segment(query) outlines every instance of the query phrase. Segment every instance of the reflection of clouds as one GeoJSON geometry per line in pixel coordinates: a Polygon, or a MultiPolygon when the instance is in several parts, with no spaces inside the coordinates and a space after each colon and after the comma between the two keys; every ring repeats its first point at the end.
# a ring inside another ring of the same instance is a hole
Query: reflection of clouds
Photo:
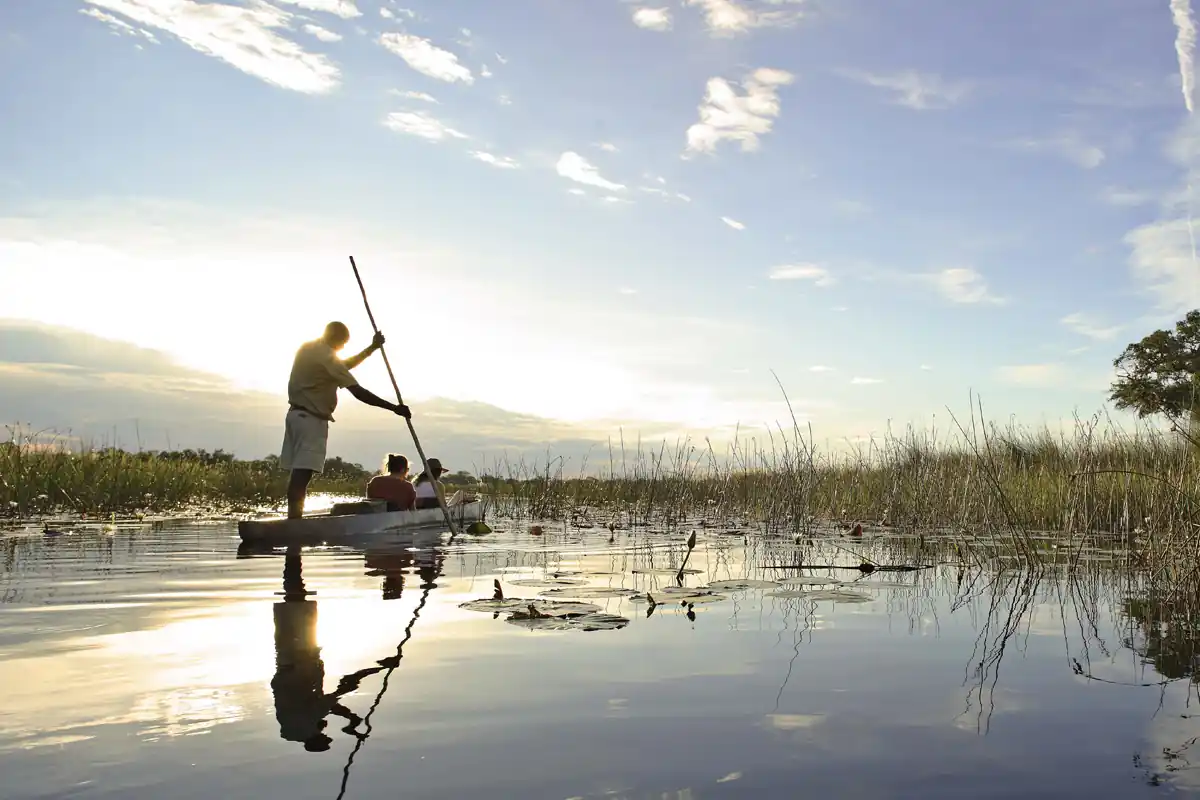
{"type": "Polygon", "coordinates": [[[787,714],[767,714],[766,719],[766,724],[773,729],[787,731],[809,729],[819,724],[825,719],[825,715],[787,714]]]}
{"type": "Polygon", "coordinates": [[[143,724],[148,726],[139,730],[140,734],[151,739],[189,735],[207,731],[221,724],[236,722],[246,716],[245,709],[236,702],[234,693],[226,688],[177,688],[164,692],[144,695],[138,699],[129,715],[121,719],[109,722],[143,724]]]}
{"type": "Polygon", "coordinates": [[[729,773],[729,774],[717,780],[718,785],[719,784],[731,782],[739,780],[743,777],[743,773],[740,771],[729,773]]]}
{"type": "Polygon", "coordinates": [[[1192,740],[1200,735],[1200,714],[1188,712],[1189,693],[1194,693],[1195,688],[1184,681],[1165,687],[1162,710],[1150,722],[1146,733],[1147,743],[1142,759],[1146,768],[1165,777],[1172,785],[1189,790],[1200,789],[1200,745],[1192,740]]]}

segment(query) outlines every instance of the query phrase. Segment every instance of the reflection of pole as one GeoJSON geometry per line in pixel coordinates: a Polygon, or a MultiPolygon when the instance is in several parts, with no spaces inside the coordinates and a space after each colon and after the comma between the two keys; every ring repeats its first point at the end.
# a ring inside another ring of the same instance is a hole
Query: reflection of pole
{"type": "MultiPolygon", "coordinates": [[[[343,771],[343,776],[337,800],[342,800],[346,792],[351,768],[357,754],[372,731],[371,719],[389,685],[390,676],[402,660],[404,647],[411,637],[415,625],[432,589],[437,587],[431,578],[422,584],[421,597],[405,630],[405,636],[397,646],[395,655],[379,662],[387,667],[380,689],[364,719],[366,731],[359,738],[349,756],[343,771]]],[[[432,578],[439,576],[444,559],[439,559],[432,578]]]]}

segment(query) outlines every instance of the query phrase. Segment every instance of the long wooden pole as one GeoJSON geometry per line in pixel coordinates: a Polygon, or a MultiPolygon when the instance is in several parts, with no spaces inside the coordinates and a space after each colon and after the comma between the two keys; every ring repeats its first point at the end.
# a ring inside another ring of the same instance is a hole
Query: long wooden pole
{"type": "MultiPolygon", "coordinates": [[[[375,333],[380,332],[371,311],[363,282],[353,256],[349,258],[357,282],[359,286],[367,313],[375,333]]],[[[429,469],[428,463],[414,428],[411,418],[406,418],[407,425],[426,475],[432,480],[436,480],[429,469]]],[[[399,404],[404,405],[402,396],[386,353],[381,345],[380,350],[399,404]]],[[[434,491],[444,516],[445,521],[453,537],[458,535],[441,492],[434,491]]]]}

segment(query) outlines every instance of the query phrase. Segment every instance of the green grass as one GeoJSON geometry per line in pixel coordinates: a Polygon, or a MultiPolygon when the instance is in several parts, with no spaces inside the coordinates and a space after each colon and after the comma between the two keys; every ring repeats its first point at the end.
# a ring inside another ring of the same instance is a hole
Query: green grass
{"type": "MultiPolygon", "coordinates": [[[[226,509],[279,503],[285,500],[287,474],[279,469],[277,457],[251,461],[238,460],[223,452],[186,451],[176,452],[130,452],[115,448],[71,447],[62,439],[22,433],[11,428],[9,441],[0,443],[0,514],[23,517],[54,512],[111,513],[160,512],[191,506],[203,506],[226,509]]],[[[370,474],[358,465],[331,458],[325,474],[315,478],[310,491],[361,494],[370,474]]]]}
{"type": "Polygon", "coordinates": [[[776,532],[805,532],[817,523],[856,522],[913,531],[1006,532],[1026,544],[1032,531],[1079,533],[1108,531],[1177,544],[1200,533],[1195,491],[1200,487],[1200,452],[1176,436],[1146,428],[1125,432],[1090,421],[1063,435],[971,422],[948,434],[912,430],[871,443],[852,454],[820,453],[805,430],[777,431],[765,442],[736,447],[718,456],[711,448],[685,442],[671,450],[621,452],[618,447],[607,453],[600,477],[568,476],[562,466],[497,465],[484,479],[501,513],[532,518],[570,520],[588,519],[597,524],[644,525],[746,522],[776,532]]]}

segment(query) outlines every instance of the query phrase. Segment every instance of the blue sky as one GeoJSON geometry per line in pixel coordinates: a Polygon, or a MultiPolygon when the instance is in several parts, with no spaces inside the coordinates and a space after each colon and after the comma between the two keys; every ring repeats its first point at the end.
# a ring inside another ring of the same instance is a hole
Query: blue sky
{"type": "MultiPolygon", "coordinates": [[[[618,427],[705,434],[784,418],[774,368],[802,416],[824,437],[854,437],[966,407],[969,390],[981,394],[990,413],[1036,424],[1102,409],[1112,361],[1124,346],[1200,303],[1200,281],[1185,227],[1193,129],[1183,77],[1191,75],[1188,8],[1183,0],[1016,0],[998,5],[931,0],[774,0],[252,1],[90,0],[5,5],[0,23],[0,278],[24,290],[3,293],[0,318],[46,323],[163,351],[180,364],[229,381],[233,391],[282,393],[292,351],[331,318],[345,318],[361,345],[369,333],[345,256],[358,257],[405,392],[412,398],[479,402],[572,425],[595,436],[618,427]]],[[[388,385],[379,363],[366,365],[362,381],[382,394],[388,385]]]]}

